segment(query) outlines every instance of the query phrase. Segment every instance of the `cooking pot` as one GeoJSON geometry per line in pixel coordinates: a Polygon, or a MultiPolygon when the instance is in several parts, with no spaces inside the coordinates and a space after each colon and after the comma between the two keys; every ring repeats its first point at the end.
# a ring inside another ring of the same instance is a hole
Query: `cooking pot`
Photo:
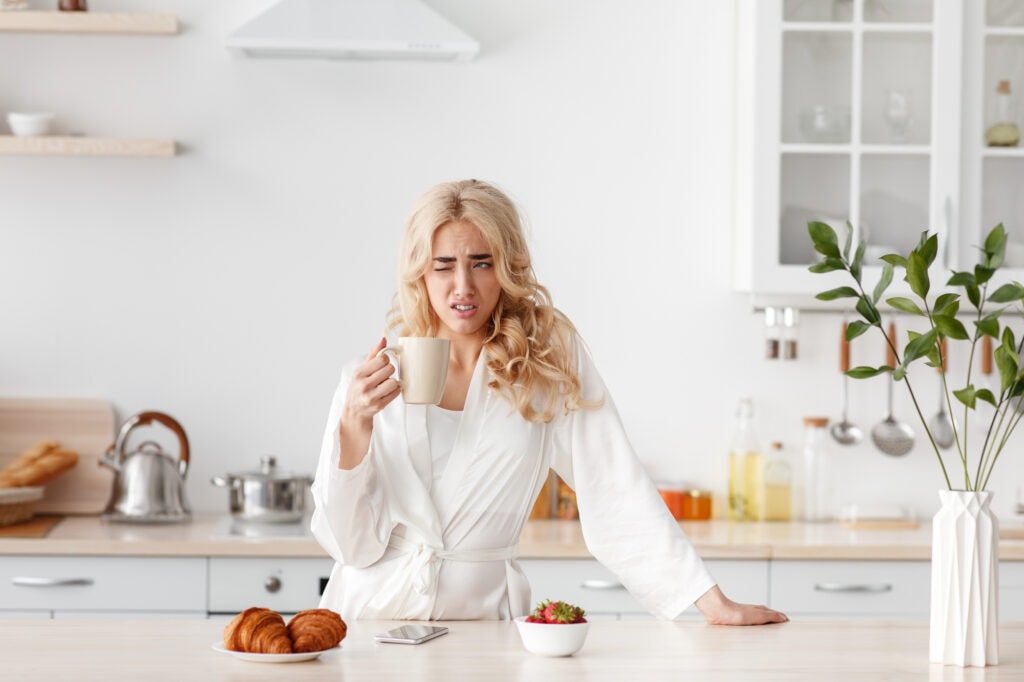
{"type": "Polygon", "coordinates": [[[157,412],[141,412],[124,423],[114,444],[110,445],[99,460],[99,464],[113,469],[115,473],[111,498],[101,516],[103,520],[148,523],[184,522],[190,518],[190,510],[185,497],[184,482],[189,462],[189,448],[187,438],[181,425],[170,416],[157,412]],[[163,424],[177,436],[180,449],[177,459],[165,454],[158,443],[151,441],[142,442],[136,450],[126,454],[124,450],[129,433],[138,427],[155,423],[163,424]]]}
{"type": "Polygon", "coordinates": [[[232,517],[239,520],[266,523],[283,523],[300,521],[304,513],[306,494],[312,481],[311,477],[279,471],[275,456],[265,456],[260,459],[260,471],[229,474],[211,477],[212,485],[230,488],[230,510],[232,517]]]}

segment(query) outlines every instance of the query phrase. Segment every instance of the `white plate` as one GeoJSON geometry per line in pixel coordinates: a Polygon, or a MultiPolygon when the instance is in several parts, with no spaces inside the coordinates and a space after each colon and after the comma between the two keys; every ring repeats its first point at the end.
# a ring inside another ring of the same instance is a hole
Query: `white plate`
{"type": "Polygon", "coordinates": [[[222,642],[217,642],[212,645],[213,650],[247,661],[265,663],[293,663],[307,661],[319,658],[322,654],[337,650],[340,645],[327,650],[312,652],[285,654],[270,654],[252,653],[229,650],[224,647],[222,642]]]}

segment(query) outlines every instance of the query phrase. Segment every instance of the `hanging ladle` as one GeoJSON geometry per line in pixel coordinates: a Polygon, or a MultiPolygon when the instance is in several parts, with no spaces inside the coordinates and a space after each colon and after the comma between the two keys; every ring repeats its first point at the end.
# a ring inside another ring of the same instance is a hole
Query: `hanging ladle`
{"type": "Polygon", "coordinates": [[[955,443],[955,435],[950,417],[946,411],[946,397],[944,383],[942,377],[946,369],[946,339],[941,337],[939,344],[940,364],[937,369],[940,375],[939,392],[939,410],[931,419],[928,424],[928,428],[936,445],[944,450],[950,447],[955,443]]]}
{"type": "MultiPolygon", "coordinates": [[[[905,455],[912,449],[914,442],[914,432],[909,426],[894,419],[893,412],[893,385],[896,381],[890,376],[887,383],[888,387],[888,416],[872,429],[872,439],[878,449],[887,455],[900,456],[905,455]]],[[[895,368],[896,364],[895,353],[887,343],[886,349],[888,366],[895,368]]],[[[889,323],[889,338],[896,343],[896,331],[894,322],[889,323]]]]}
{"type": "Polygon", "coordinates": [[[830,431],[833,438],[842,445],[852,445],[858,443],[863,437],[862,430],[848,420],[848,377],[846,373],[850,367],[850,350],[846,335],[848,325],[845,321],[842,326],[840,349],[840,370],[842,374],[842,399],[841,403],[842,413],[842,421],[832,424],[830,431]]]}

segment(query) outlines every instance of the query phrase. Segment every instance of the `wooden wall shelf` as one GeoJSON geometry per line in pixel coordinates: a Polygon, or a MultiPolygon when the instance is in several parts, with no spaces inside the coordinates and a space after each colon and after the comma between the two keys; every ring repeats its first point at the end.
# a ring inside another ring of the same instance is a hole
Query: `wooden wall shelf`
{"type": "Polygon", "coordinates": [[[91,157],[106,156],[129,157],[173,157],[176,153],[176,144],[174,140],[158,139],[133,139],[88,137],[44,136],[21,137],[8,135],[0,135],[0,154],[7,155],[68,156],[87,156],[91,157]]]}
{"type": "Polygon", "coordinates": [[[77,12],[44,11],[0,11],[0,31],[30,32],[80,33],[137,34],[151,34],[172,35],[178,33],[178,21],[175,15],[128,13],[77,12]]]}

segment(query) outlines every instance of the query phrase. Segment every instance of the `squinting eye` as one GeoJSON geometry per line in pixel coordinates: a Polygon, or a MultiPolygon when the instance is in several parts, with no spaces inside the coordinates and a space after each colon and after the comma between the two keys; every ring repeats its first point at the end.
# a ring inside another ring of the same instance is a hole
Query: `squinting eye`
{"type": "Polygon", "coordinates": [[[488,262],[477,262],[474,267],[479,267],[488,268],[492,267],[492,263],[488,262]]]}

